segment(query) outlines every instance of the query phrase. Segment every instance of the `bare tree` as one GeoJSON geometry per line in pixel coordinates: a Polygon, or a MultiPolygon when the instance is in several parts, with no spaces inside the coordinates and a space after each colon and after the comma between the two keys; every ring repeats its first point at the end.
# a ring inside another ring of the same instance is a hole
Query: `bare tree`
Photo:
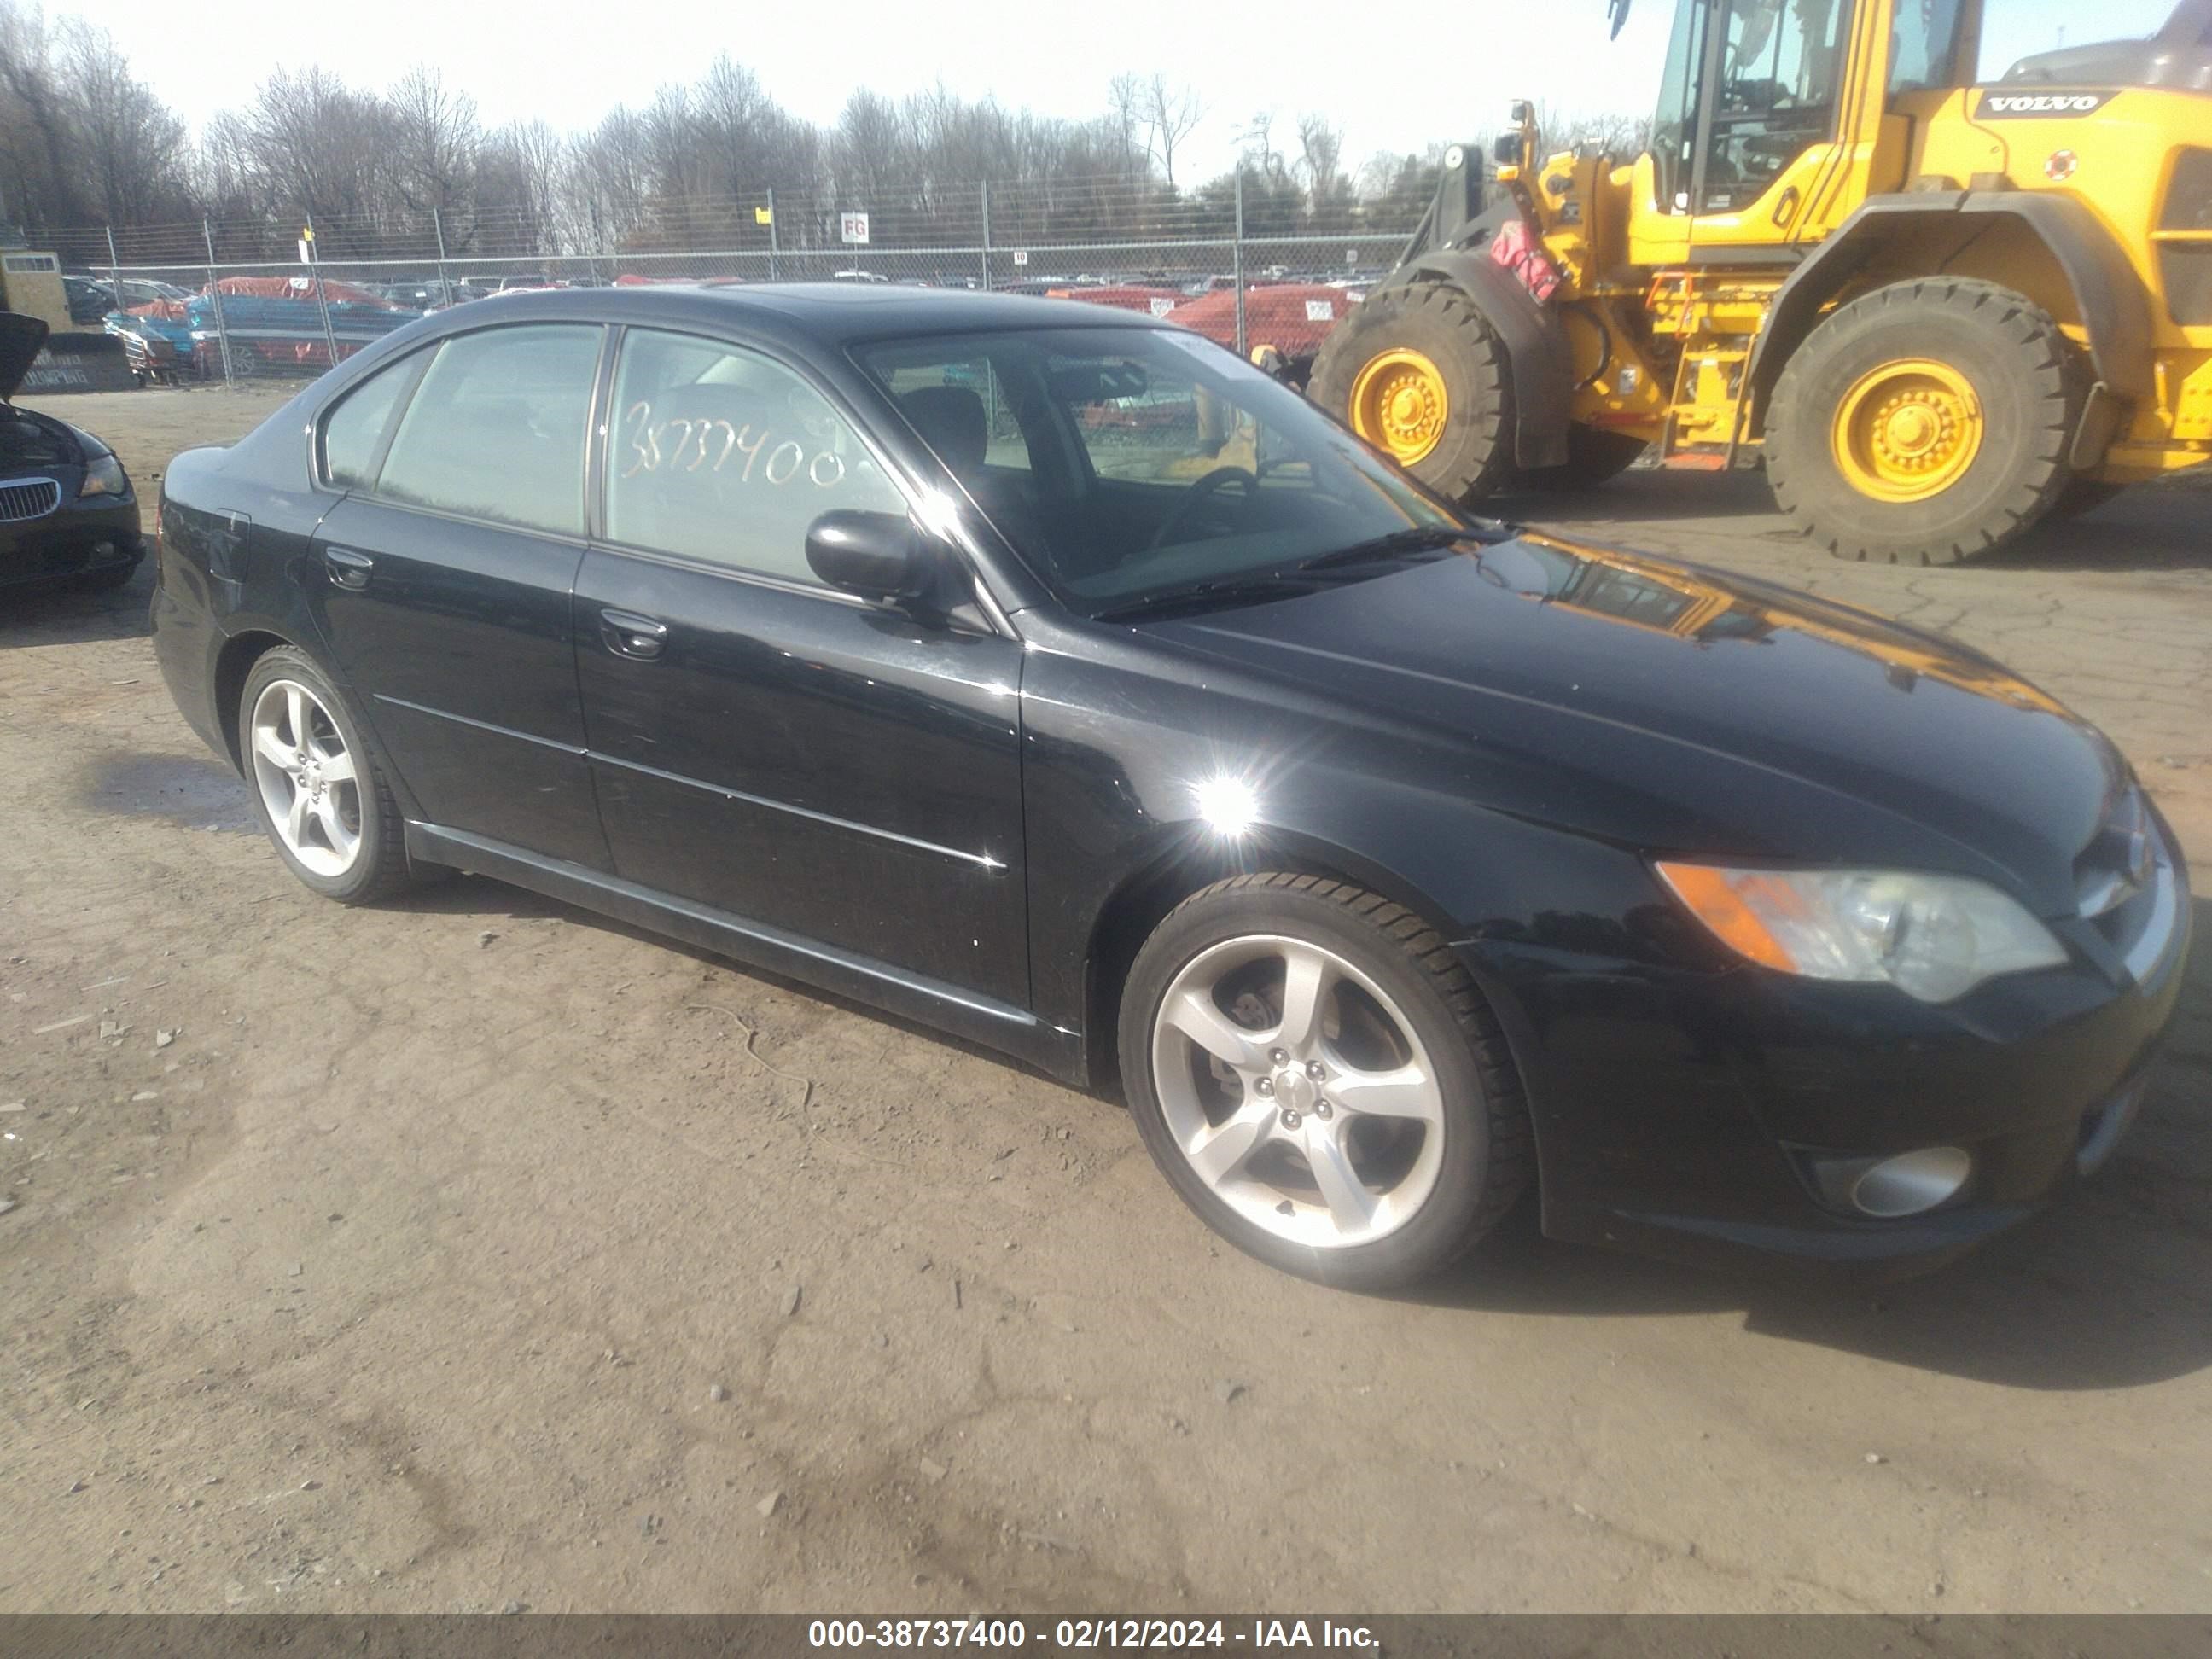
{"type": "Polygon", "coordinates": [[[1344,142],[1342,130],[1316,112],[1300,116],[1297,129],[1312,213],[1318,221],[1349,196],[1349,187],[1340,169],[1344,142]]]}
{"type": "Polygon", "coordinates": [[[1176,188],[1175,160],[1177,149],[1203,119],[1206,109],[1194,89],[1187,84],[1171,89],[1164,73],[1156,72],[1143,89],[1143,109],[1150,136],[1149,154],[1158,161],[1169,190],[1176,188]]]}
{"type": "Polygon", "coordinates": [[[185,167],[189,148],[185,124],[130,72],[129,61],[109,34],[77,21],[64,27],[59,100],[73,136],[70,155],[92,207],[110,224],[145,224],[164,217],[186,216],[192,207],[185,167]]]}
{"type": "Polygon", "coordinates": [[[416,64],[394,85],[387,97],[392,127],[392,178],[401,203],[415,210],[448,213],[471,206],[483,133],[474,97],[447,85],[439,70],[416,64]]]}

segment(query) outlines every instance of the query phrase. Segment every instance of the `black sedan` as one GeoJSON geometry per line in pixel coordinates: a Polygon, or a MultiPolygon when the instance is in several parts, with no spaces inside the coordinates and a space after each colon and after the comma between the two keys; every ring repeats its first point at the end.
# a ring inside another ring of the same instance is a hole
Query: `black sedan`
{"type": "Polygon", "coordinates": [[[2124,760],[2099,732],[1987,659],[1939,637],[1757,583],[1464,519],[1233,354],[1147,317],[1021,298],[878,286],[708,287],[533,295],[414,323],[347,362],[232,449],[183,454],[167,475],[155,644],[179,708],[249,780],[279,855],[315,891],[362,902],[455,866],[493,875],[939,1025],[1086,1085],[1119,1085],[1167,1179],[1212,1227],[1271,1263],[1346,1286],[1401,1285],[1453,1259],[1533,1187],[1554,1237],[1835,1261],[1927,1261],[2014,1223],[2110,1155],[2178,993],[2190,907],[2177,845],[2124,760]]]}
{"type": "Polygon", "coordinates": [[[75,581],[113,587],[127,582],[144,556],[137,498],[120,461],[98,437],[55,416],[15,406],[12,400],[48,336],[48,325],[36,318],[0,311],[0,586],[75,581]]]}

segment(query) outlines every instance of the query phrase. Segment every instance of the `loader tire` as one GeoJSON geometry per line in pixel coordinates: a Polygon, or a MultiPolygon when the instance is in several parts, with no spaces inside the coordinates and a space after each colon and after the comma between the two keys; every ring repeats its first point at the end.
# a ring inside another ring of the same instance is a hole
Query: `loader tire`
{"type": "Polygon", "coordinates": [[[1374,294],[1327,337],[1316,360],[1308,392],[1311,399],[1437,493],[1462,504],[1471,503],[1504,484],[1511,471],[1512,406],[1504,354],[1496,334],[1462,289],[1428,281],[1374,294]]]}
{"type": "Polygon", "coordinates": [[[1880,562],[1948,565],[2007,544],[2048,514],[2072,476],[2065,461],[2086,394],[2083,376],[2052,318],[2025,296],[1986,281],[1946,277],[1909,280],[1877,289],[1839,307],[1795,351],[1778,382],[1765,422],[1766,465],[1777,501],[1813,540],[1839,557],[1880,562]]]}

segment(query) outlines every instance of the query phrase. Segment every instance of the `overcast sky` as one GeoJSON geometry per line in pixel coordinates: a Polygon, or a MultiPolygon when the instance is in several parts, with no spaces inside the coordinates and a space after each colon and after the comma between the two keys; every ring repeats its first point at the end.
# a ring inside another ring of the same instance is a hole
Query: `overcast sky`
{"type": "MultiPolygon", "coordinates": [[[[896,97],[941,82],[960,94],[1078,119],[1102,112],[1115,72],[1162,70],[1199,88],[1208,112],[1177,173],[1186,182],[1224,170],[1234,153],[1234,136],[1260,108],[1278,110],[1278,146],[1293,146],[1296,114],[1319,108],[1345,129],[1344,163],[1354,171],[1377,150],[1408,151],[1497,128],[1510,98],[1533,96],[1565,110],[1644,112],[1653,105],[1672,0],[1638,0],[1622,37],[1608,42],[1603,0],[1507,5],[1364,6],[1332,0],[851,0],[835,4],[650,0],[615,7],[532,4],[531,0],[325,0],[273,7],[263,0],[184,5],[178,0],[50,0],[50,10],[84,15],[125,44],[136,73],[196,125],[244,100],[273,69],[321,64],[356,85],[382,87],[421,60],[472,91],[488,123],[541,117],[562,131],[588,127],[617,102],[644,103],[662,82],[690,81],[726,49],[796,115],[826,125],[857,86],[896,97]]],[[[2058,44],[2071,13],[2072,42],[2147,32],[2172,9],[2168,0],[1988,0],[1984,62],[1992,74],[2019,55],[2058,44]]]]}

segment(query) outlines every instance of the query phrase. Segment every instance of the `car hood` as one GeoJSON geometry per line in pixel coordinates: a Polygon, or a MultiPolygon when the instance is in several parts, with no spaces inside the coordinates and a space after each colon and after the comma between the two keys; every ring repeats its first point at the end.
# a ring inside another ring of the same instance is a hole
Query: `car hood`
{"type": "Polygon", "coordinates": [[[49,325],[39,318],[10,312],[0,312],[0,400],[12,398],[29,371],[50,333],[49,325]]]}
{"type": "Polygon", "coordinates": [[[1282,601],[1147,626],[1146,633],[1221,661],[1474,742],[1506,797],[1486,804],[1650,850],[1843,863],[1893,860],[1997,880],[2050,915],[2073,907],[2075,862],[2130,781],[2125,765],[2103,736],[2035,687],[1958,642],[1750,578],[1525,533],[1502,543],[1282,601]]]}

